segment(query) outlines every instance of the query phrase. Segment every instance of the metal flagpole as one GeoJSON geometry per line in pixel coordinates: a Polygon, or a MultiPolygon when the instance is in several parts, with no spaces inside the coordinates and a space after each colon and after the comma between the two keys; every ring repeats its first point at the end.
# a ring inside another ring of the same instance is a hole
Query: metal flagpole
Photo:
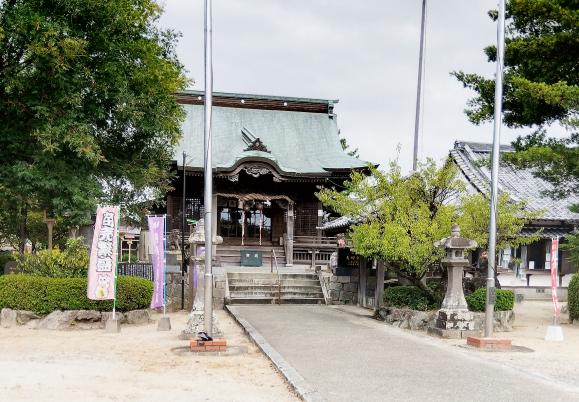
{"type": "Polygon", "coordinates": [[[206,333],[211,337],[213,332],[213,324],[212,320],[213,306],[212,292],[213,286],[212,261],[212,201],[213,197],[212,178],[212,141],[211,136],[212,102],[213,79],[212,64],[212,0],[205,0],[205,98],[204,131],[204,197],[205,219],[205,271],[204,294],[205,298],[204,305],[204,328],[206,333]]]}
{"type": "Polygon", "coordinates": [[[181,257],[182,261],[181,268],[181,310],[185,309],[184,308],[184,294],[185,282],[184,284],[186,262],[185,259],[185,236],[186,214],[186,172],[185,168],[186,160],[186,154],[187,153],[183,152],[183,167],[182,171],[183,175],[183,183],[182,190],[183,188],[182,201],[182,223],[181,234],[181,257]]]}
{"type": "Polygon", "coordinates": [[[424,64],[424,54],[425,34],[426,12],[426,0],[422,0],[422,7],[421,30],[420,42],[419,59],[418,79],[417,90],[416,107],[415,122],[414,139],[413,162],[413,171],[417,171],[418,155],[418,143],[420,123],[420,115],[422,91],[423,70],[424,64]]]}
{"type": "Polygon", "coordinates": [[[493,334],[494,308],[495,300],[496,240],[497,222],[498,180],[500,149],[500,139],[502,120],[503,73],[504,62],[505,20],[505,0],[500,0],[497,29],[497,53],[496,66],[495,89],[494,120],[491,183],[490,220],[489,231],[489,242],[488,259],[486,307],[485,312],[485,323],[484,338],[490,338],[493,334]]]}

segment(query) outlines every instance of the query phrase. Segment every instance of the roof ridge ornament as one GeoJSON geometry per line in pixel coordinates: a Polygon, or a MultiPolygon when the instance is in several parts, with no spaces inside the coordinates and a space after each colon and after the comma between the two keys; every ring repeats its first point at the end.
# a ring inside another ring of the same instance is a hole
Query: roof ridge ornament
{"type": "Polygon", "coordinates": [[[260,138],[255,136],[250,130],[245,127],[242,127],[241,132],[242,138],[248,147],[243,151],[259,151],[264,152],[271,153],[260,138]]]}

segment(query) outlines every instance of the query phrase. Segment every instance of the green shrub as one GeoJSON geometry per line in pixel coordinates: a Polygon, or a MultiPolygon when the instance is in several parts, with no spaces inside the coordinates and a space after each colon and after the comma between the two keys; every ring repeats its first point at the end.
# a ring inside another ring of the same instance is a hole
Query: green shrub
{"type": "Polygon", "coordinates": [[[6,263],[10,261],[14,261],[16,259],[16,255],[10,252],[2,252],[4,253],[0,253],[0,274],[1,276],[4,272],[4,268],[6,263]]]}
{"type": "Polygon", "coordinates": [[[384,302],[386,306],[401,307],[406,307],[415,310],[420,310],[424,311],[432,308],[436,308],[436,306],[431,305],[428,298],[421,289],[415,286],[395,286],[384,289],[384,302]]]}
{"type": "MultiPolygon", "coordinates": [[[[32,311],[38,314],[47,314],[56,310],[75,310],[82,309],[104,311],[112,310],[113,300],[101,301],[89,300],[86,295],[87,291],[87,278],[52,278],[28,275],[5,275],[0,278],[0,308],[7,308],[32,311]]],[[[153,283],[147,279],[125,276],[119,276],[117,283],[117,301],[116,308],[120,311],[128,311],[138,309],[149,308],[153,291],[153,283]]]]}
{"type": "Polygon", "coordinates": [[[87,276],[89,257],[88,250],[81,237],[76,239],[67,239],[66,246],[63,251],[57,248],[50,250],[41,250],[34,254],[23,255],[18,261],[18,267],[23,273],[38,276],[58,278],[83,277],[87,276]]]}
{"type": "MultiPolygon", "coordinates": [[[[512,310],[514,306],[515,297],[513,292],[509,290],[496,289],[496,294],[495,311],[503,311],[512,310]]],[[[468,305],[469,310],[474,311],[485,311],[486,297],[486,288],[479,288],[470,295],[466,296],[466,300],[468,305]]]]}
{"type": "Polygon", "coordinates": [[[568,289],[568,302],[569,318],[572,320],[579,320],[579,274],[575,273],[572,278],[569,284],[568,289]]]}

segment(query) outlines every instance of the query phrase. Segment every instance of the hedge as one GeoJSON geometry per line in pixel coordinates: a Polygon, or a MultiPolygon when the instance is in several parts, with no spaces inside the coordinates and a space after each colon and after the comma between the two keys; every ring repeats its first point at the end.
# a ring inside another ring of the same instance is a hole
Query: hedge
{"type": "Polygon", "coordinates": [[[424,311],[430,308],[436,308],[436,306],[431,306],[427,297],[421,289],[415,286],[395,286],[384,289],[384,299],[385,306],[402,307],[406,307],[415,310],[420,310],[424,311]]]}
{"type": "Polygon", "coordinates": [[[575,273],[572,278],[569,284],[568,289],[568,306],[569,316],[570,320],[579,320],[579,274],[575,273]]]}
{"type": "MultiPolygon", "coordinates": [[[[496,289],[496,294],[495,311],[503,311],[512,310],[514,306],[515,298],[514,293],[509,290],[496,289]]],[[[486,288],[480,288],[471,294],[465,297],[470,311],[485,311],[486,299],[486,288]]]]}
{"type": "MultiPolygon", "coordinates": [[[[38,314],[47,314],[56,310],[78,310],[82,309],[104,311],[112,310],[112,300],[102,301],[89,300],[86,295],[87,283],[87,278],[52,278],[18,274],[0,276],[0,308],[7,308],[32,311],[38,314]]],[[[141,278],[125,276],[119,276],[117,283],[117,299],[116,308],[120,311],[127,311],[148,308],[152,299],[153,285],[151,281],[141,278]]]]}

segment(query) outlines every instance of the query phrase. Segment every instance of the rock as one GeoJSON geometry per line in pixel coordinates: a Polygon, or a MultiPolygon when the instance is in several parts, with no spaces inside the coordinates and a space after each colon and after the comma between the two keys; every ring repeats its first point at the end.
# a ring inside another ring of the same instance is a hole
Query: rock
{"type": "MultiPolygon", "coordinates": [[[[507,311],[495,311],[494,316],[494,331],[499,332],[509,332],[513,330],[513,326],[515,319],[515,314],[513,310],[509,310],[507,311]]],[[[474,312],[474,330],[483,330],[485,323],[485,312],[474,312]]]]}
{"type": "Polygon", "coordinates": [[[127,324],[133,324],[137,325],[141,324],[145,324],[149,323],[150,319],[150,314],[148,310],[134,310],[126,313],[126,320],[127,324]]]}
{"type": "MultiPolygon", "coordinates": [[[[102,328],[104,328],[106,324],[106,320],[107,321],[112,318],[112,312],[102,312],[101,314],[102,324],[102,328]]],[[[125,314],[120,312],[116,312],[116,319],[122,324],[126,323],[127,322],[125,314]]]]}
{"type": "Polygon", "coordinates": [[[75,321],[80,322],[94,322],[101,321],[102,315],[102,313],[98,311],[92,310],[79,310],[75,318],[75,321]]]}
{"type": "Polygon", "coordinates": [[[562,303],[561,308],[561,313],[565,314],[568,313],[568,304],[566,303],[562,303]]]}
{"type": "Polygon", "coordinates": [[[350,283],[350,276],[338,276],[337,279],[338,277],[337,281],[341,283],[350,283]]]}
{"type": "Polygon", "coordinates": [[[73,324],[76,317],[78,313],[78,310],[69,310],[67,311],[54,311],[40,320],[35,328],[39,329],[62,330],[70,329],[73,324]]]}
{"type": "Polygon", "coordinates": [[[11,309],[5,308],[3,308],[0,312],[0,323],[3,328],[8,328],[16,325],[16,319],[17,315],[16,311],[11,309]]]}
{"type": "Polygon", "coordinates": [[[78,310],[77,314],[73,323],[74,327],[80,329],[100,329],[104,327],[104,322],[101,321],[102,317],[102,313],[98,311],[90,310],[78,310]]]}
{"type": "Polygon", "coordinates": [[[19,325],[24,325],[31,321],[31,320],[35,320],[40,319],[40,316],[34,313],[34,312],[23,310],[16,310],[16,323],[19,325]]]}
{"type": "Polygon", "coordinates": [[[434,312],[429,312],[415,311],[409,319],[409,325],[411,330],[426,330],[429,323],[433,318],[434,312]]]}

